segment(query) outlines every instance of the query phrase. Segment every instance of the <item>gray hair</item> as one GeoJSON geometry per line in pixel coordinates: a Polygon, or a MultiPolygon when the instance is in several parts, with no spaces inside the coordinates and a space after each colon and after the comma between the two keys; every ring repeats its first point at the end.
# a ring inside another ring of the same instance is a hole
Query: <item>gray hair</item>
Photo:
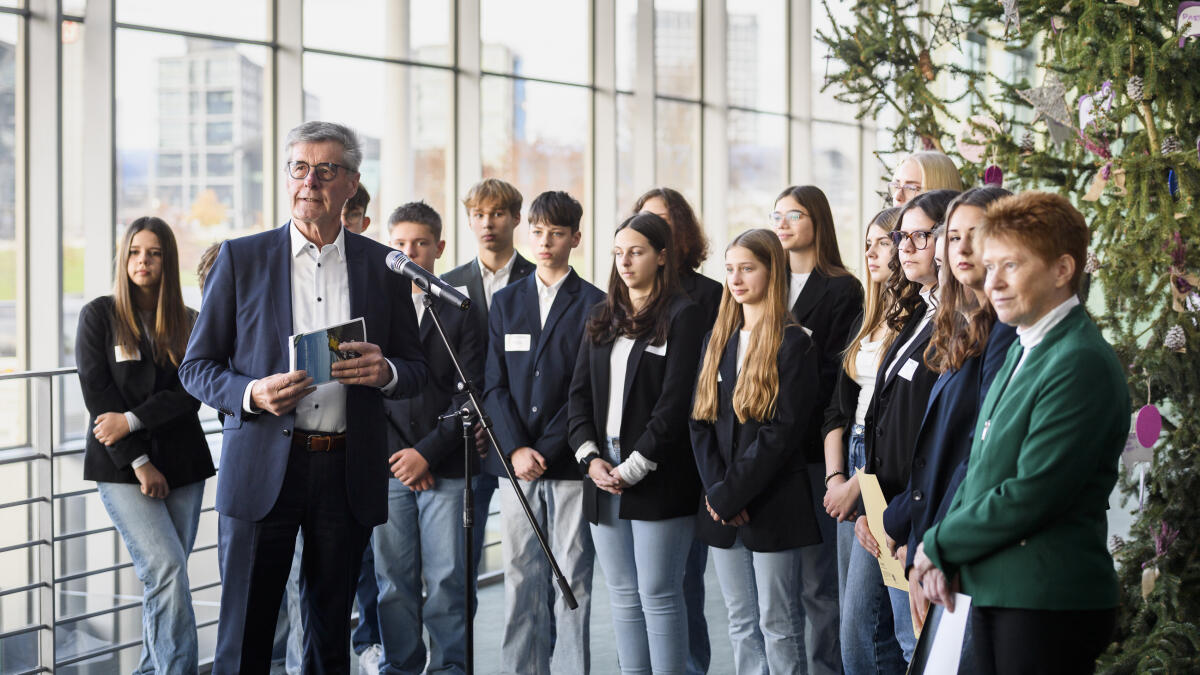
{"type": "Polygon", "coordinates": [[[301,124],[288,132],[285,144],[285,155],[290,157],[290,153],[293,146],[298,143],[316,143],[328,141],[333,141],[341,144],[344,148],[343,161],[347,167],[354,171],[358,172],[362,159],[362,148],[354,131],[343,125],[335,123],[319,121],[310,121],[301,124]]]}

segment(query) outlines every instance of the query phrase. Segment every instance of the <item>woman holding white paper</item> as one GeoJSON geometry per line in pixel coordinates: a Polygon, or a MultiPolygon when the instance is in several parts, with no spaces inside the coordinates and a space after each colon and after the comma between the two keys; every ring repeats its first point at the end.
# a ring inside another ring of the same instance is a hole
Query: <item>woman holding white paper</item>
{"type": "Polygon", "coordinates": [[[1106,545],[1108,500],[1118,476],[1119,459],[1128,433],[1130,401],[1125,374],[1113,350],[1077,299],[1090,234],[1081,214],[1065,198],[1049,193],[1027,192],[992,203],[975,235],[987,276],[985,288],[1000,321],[1016,327],[1019,343],[1012,346],[979,411],[967,473],[944,519],[926,532],[914,560],[915,578],[934,602],[953,607],[953,579],[972,597],[972,632],[978,673],[1088,673],[1111,638],[1115,626],[1118,591],[1113,562],[1106,545]]]}

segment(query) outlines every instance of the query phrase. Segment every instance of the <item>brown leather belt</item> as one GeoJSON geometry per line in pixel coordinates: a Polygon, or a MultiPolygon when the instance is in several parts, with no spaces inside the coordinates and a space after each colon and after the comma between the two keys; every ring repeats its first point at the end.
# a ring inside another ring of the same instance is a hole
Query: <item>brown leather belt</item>
{"type": "Polygon", "coordinates": [[[345,448],[346,437],[344,433],[334,434],[311,433],[298,430],[294,430],[292,436],[292,447],[301,448],[311,452],[324,452],[339,451],[345,448]]]}

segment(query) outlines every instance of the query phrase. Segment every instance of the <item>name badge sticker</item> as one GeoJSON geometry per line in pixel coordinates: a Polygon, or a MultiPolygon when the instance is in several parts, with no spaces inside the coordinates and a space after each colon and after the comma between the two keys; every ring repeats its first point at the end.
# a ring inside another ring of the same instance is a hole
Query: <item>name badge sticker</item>
{"type": "Polygon", "coordinates": [[[131,352],[126,350],[122,345],[116,344],[118,345],[114,345],[114,358],[117,363],[128,361],[141,361],[140,349],[135,347],[131,352]]]}
{"type": "Polygon", "coordinates": [[[909,381],[912,381],[913,376],[918,366],[918,362],[916,360],[909,358],[901,368],[898,373],[898,375],[909,381]]]}
{"type": "Polygon", "coordinates": [[[667,351],[668,343],[664,342],[663,344],[658,346],[648,345],[645,350],[645,353],[657,355],[661,356],[665,356],[667,351]]]}
{"type": "Polygon", "coordinates": [[[520,352],[526,352],[530,350],[531,340],[530,334],[508,334],[506,333],[504,337],[505,343],[505,351],[520,352]]]}

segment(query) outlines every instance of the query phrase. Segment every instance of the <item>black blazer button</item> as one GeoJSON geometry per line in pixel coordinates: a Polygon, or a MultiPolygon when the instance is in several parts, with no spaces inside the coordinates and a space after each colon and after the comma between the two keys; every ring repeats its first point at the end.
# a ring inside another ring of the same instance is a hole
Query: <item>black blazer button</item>
{"type": "Polygon", "coordinates": [[[924,496],[923,492],[920,490],[913,490],[912,497],[913,501],[919,501],[923,500],[924,496]]]}
{"type": "Polygon", "coordinates": [[[281,432],[284,437],[290,437],[291,433],[291,430],[285,429],[281,432]]]}
{"type": "Polygon", "coordinates": [[[918,457],[915,458],[913,463],[915,468],[920,469],[924,468],[926,463],[924,458],[918,457]]]}

